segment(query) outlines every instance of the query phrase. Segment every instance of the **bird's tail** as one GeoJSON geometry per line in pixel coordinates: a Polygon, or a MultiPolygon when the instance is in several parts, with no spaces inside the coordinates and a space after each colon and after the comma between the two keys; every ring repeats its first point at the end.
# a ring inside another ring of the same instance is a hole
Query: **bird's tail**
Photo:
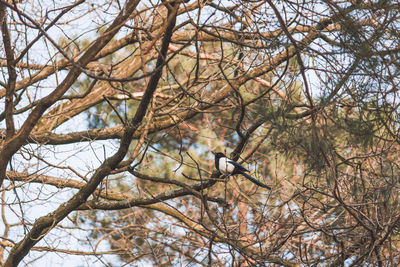
{"type": "Polygon", "coordinates": [[[241,173],[242,175],[255,184],[261,187],[265,188],[269,190],[272,190],[270,189],[272,188],[267,185],[259,181],[246,173],[241,173]]]}

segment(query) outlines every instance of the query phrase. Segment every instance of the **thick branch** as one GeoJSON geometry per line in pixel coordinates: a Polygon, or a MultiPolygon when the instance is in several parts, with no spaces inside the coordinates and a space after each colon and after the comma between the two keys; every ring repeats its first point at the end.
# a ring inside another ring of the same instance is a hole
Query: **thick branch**
{"type": "Polygon", "coordinates": [[[4,4],[0,3],[0,9],[1,27],[3,42],[7,61],[8,79],[6,91],[5,106],[6,127],[7,127],[6,135],[6,139],[10,138],[14,135],[15,129],[13,117],[13,111],[14,107],[13,102],[13,97],[15,89],[16,81],[17,77],[15,67],[16,63],[12,46],[11,45],[11,41],[10,34],[8,30],[7,22],[6,17],[6,9],[4,4]]]}

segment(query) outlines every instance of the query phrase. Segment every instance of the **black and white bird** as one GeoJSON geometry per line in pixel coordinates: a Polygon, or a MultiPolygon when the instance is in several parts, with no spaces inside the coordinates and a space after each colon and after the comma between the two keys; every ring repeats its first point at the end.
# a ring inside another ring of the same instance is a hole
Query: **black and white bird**
{"type": "Polygon", "coordinates": [[[223,153],[219,152],[216,153],[212,152],[215,156],[215,166],[218,171],[224,175],[231,175],[240,174],[255,184],[261,187],[271,190],[271,187],[268,186],[259,181],[248,174],[247,175],[248,170],[240,164],[231,159],[227,158],[223,153]]]}

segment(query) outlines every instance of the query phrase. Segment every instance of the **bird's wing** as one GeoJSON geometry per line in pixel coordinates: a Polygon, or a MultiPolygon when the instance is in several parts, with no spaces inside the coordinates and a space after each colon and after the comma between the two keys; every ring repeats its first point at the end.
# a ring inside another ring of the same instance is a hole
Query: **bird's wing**
{"type": "Polygon", "coordinates": [[[261,187],[265,188],[269,190],[272,190],[270,189],[272,188],[267,185],[261,182],[249,175],[245,173],[240,173],[244,176],[249,180],[255,184],[261,187]]]}
{"type": "Polygon", "coordinates": [[[239,169],[239,170],[244,171],[248,171],[245,167],[238,163],[234,161],[229,159],[228,162],[229,163],[233,165],[239,169]]]}

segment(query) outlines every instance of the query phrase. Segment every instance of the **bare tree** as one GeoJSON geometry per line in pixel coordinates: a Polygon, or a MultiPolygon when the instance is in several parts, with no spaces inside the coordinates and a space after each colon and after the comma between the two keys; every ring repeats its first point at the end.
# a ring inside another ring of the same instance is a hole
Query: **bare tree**
{"type": "Polygon", "coordinates": [[[1,265],[15,266],[63,255],[81,257],[90,265],[120,266],[125,264],[233,266],[395,266],[400,259],[398,237],[400,217],[399,196],[399,106],[400,4],[396,1],[172,1],[26,1],[0,0],[0,21],[2,34],[0,96],[0,179],[2,197],[0,255],[1,265]],[[215,171],[213,158],[210,151],[222,151],[247,166],[253,175],[274,189],[267,191],[238,176],[226,177],[215,171]]]}

